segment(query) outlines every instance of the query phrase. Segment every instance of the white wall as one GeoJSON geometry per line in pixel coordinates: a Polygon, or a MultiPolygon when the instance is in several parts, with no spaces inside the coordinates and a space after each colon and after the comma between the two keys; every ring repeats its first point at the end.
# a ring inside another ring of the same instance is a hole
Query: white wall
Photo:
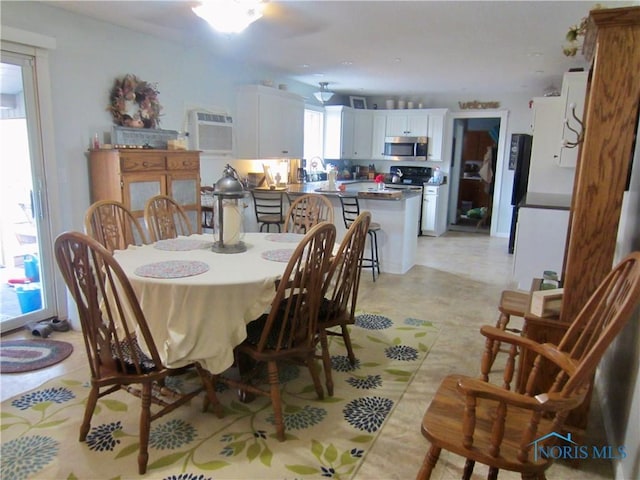
{"type": "MultiPolygon", "coordinates": [[[[30,32],[36,32],[56,39],[57,45],[50,53],[51,88],[53,95],[55,149],[59,171],[61,203],[65,208],[60,212],[62,229],[82,229],[83,214],[90,203],[86,151],[95,132],[111,132],[112,121],[110,113],[106,110],[113,81],[127,73],[131,73],[146,81],[158,83],[159,101],[163,107],[160,128],[183,131],[185,109],[195,106],[219,107],[235,112],[235,89],[237,85],[258,83],[262,78],[272,78],[276,83],[288,83],[291,91],[306,96],[316,89],[242,63],[233,64],[221,61],[203,50],[198,50],[115,26],[35,2],[2,2],[2,24],[30,32]]],[[[202,164],[207,176],[221,176],[226,161],[203,157],[202,164]]]]}
{"type": "MultiPolygon", "coordinates": [[[[318,87],[305,85],[272,72],[267,72],[242,63],[233,64],[219,60],[209,53],[108,24],[35,2],[2,2],[2,24],[56,38],[57,48],[51,52],[51,69],[56,147],[61,180],[62,203],[70,207],[62,213],[62,225],[66,228],[80,228],[83,212],[89,204],[88,175],[85,153],[95,132],[110,132],[112,123],[107,107],[112,83],[116,77],[131,73],[146,81],[158,83],[160,104],[164,107],[160,127],[175,130],[184,130],[184,111],[195,106],[225,108],[233,114],[235,110],[235,87],[242,84],[254,84],[265,78],[273,79],[275,83],[289,83],[289,90],[315,102],[311,94],[318,87]]],[[[512,132],[527,133],[530,121],[529,98],[541,92],[523,92],[523,95],[498,95],[490,100],[500,101],[502,109],[509,110],[508,137],[512,132]]],[[[225,160],[202,156],[202,175],[205,183],[211,183],[220,176],[225,160]]],[[[444,107],[458,111],[458,102],[474,97],[474,92],[465,92],[465,98],[451,97],[424,98],[425,108],[444,107]]],[[[510,209],[507,200],[498,213],[498,234],[509,235],[510,209]]],[[[510,199],[513,171],[504,171],[502,186],[506,200],[510,199]]],[[[447,161],[442,170],[449,171],[447,161]]]]}
{"type": "MultiPolygon", "coordinates": [[[[507,111],[506,130],[505,138],[500,152],[503,156],[504,160],[501,171],[495,171],[497,203],[494,202],[493,214],[496,218],[493,234],[498,236],[509,237],[512,209],[510,204],[513,182],[514,171],[508,169],[508,151],[510,143],[511,133],[531,133],[530,125],[532,112],[528,105],[532,95],[531,92],[523,92],[519,94],[496,95],[495,98],[487,99],[482,98],[482,100],[500,102],[500,109],[486,111],[487,116],[492,116],[496,113],[507,111]]],[[[457,113],[475,112],[479,114],[484,111],[459,110],[458,102],[470,98],[475,98],[473,93],[465,92],[464,98],[452,95],[437,97],[438,107],[450,109],[450,118],[457,113]]],[[[448,132],[452,132],[452,121],[448,128],[448,132]]],[[[451,167],[447,165],[446,169],[447,173],[451,167]]],[[[452,147],[449,145],[449,157],[452,147]]],[[[427,105],[430,109],[432,104],[427,105]]],[[[535,91],[533,95],[538,95],[535,91]]],[[[432,98],[431,102],[436,100],[432,98]]],[[[452,142],[450,133],[450,142],[452,142]]]]}
{"type": "MultiPolygon", "coordinates": [[[[640,361],[640,307],[604,356],[596,375],[596,390],[602,407],[606,432],[611,445],[625,445],[627,457],[614,463],[616,479],[621,480],[640,478],[640,361]]],[[[617,240],[614,263],[618,262],[631,251],[640,251],[640,147],[636,144],[630,187],[624,196],[619,230],[617,240]]]]}

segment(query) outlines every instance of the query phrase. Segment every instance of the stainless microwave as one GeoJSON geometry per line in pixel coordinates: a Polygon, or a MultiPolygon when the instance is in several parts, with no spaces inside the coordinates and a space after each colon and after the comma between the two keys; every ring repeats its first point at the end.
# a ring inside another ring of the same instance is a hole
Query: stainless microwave
{"type": "Polygon", "coordinates": [[[390,160],[427,160],[427,155],[428,137],[413,137],[399,136],[397,137],[385,137],[385,139],[383,155],[390,160]]]}

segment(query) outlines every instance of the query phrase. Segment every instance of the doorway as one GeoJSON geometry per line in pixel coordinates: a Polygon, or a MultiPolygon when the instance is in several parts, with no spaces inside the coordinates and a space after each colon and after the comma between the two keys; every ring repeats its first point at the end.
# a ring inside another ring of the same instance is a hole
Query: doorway
{"type": "Polygon", "coordinates": [[[44,145],[43,126],[41,115],[45,90],[39,87],[38,82],[47,82],[40,79],[38,65],[46,62],[36,48],[13,44],[3,41],[0,60],[0,159],[0,278],[0,328],[3,333],[26,324],[57,316],[60,292],[55,290],[55,277],[53,264],[52,231],[50,212],[53,205],[47,191],[47,180],[54,180],[56,175],[45,174],[44,153],[48,147],[44,145]]]}
{"type": "Polygon", "coordinates": [[[505,141],[507,111],[483,111],[481,112],[457,112],[452,114],[452,150],[450,170],[450,193],[448,215],[449,230],[472,232],[489,235],[495,235],[500,195],[501,174],[505,141]]]}

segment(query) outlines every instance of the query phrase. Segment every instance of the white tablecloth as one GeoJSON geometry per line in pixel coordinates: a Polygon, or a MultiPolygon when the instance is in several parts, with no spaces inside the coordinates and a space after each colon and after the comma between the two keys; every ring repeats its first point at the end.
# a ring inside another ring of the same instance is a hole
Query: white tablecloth
{"type": "MultiPolygon", "coordinates": [[[[246,324],[258,317],[267,310],[275,293],[274,281],[281,276],[287,263],[263,259],[262,254],[271,250],[294,249],[297,243],[272,241],[274,234],[256,233],[246,233],[244,241],[248,248],[245,253],[223,254],[213,252],[210,247],[191,250],[161,250],[152,245],[132,246],[122,251],[117,251],[113,254],[130,280],[138,298],[161,357],[167,366],[177,368],[196,361],[212,373],[221,373],[233,364],[233,348],[246,338],[246,324]],[[168,279],[143,277],[134,273],[138,267],[168,260],[200,261],[208,264],[209,270],[198,275],[168,279]]],[[[202,234],[179,238],[195,239],[213,243],[213,235],[202,234]]],[[[284,241],[292,239],[281,237],[284,241]]]]}

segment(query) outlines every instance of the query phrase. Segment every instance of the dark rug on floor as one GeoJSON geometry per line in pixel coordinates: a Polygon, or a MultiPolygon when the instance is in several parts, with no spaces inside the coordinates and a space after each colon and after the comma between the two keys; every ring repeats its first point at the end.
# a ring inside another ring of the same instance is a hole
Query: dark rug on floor
{"type": "Polygon", "coordinates": [[[22,340],[13,340],[0,342],[0,373],[20,373],[40,369],[57,363],[68,357],[73,352],[73,346],[67,342],[45,339],[26,339],[22,340]]]}

